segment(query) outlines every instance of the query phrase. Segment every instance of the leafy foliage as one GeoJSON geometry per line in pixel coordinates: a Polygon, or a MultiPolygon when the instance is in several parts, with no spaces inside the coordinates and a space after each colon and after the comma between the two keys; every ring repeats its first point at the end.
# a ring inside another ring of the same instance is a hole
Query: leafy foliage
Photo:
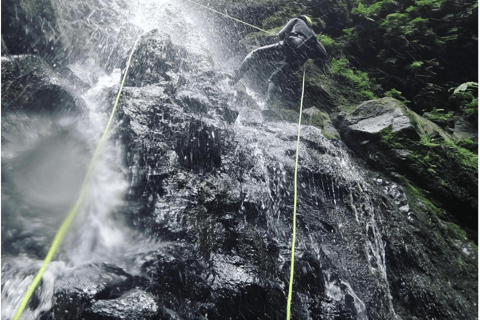
{"type": "Polygon", "coordinates": [[[264,20],[264,26],[272,27],[282,25],[290,18],[299,14],[309,14],[317,25],[316,31],[332,59],[333,76],[344,78],[343,84],[352,85],[354,90],[360,90],[365,98],[376,96],[391,96],[406,102],[411,109],[418,112],[444,109],[446,114],[451,111],[460,115],[466,113],[477,114],[477,101],[472,90],[451,93],[450,88],[478,80],[478,54],[477,41],[478,19],[478,4],[476,0],[407,0],[403,1],[385,0],[338,0],[294,2],[282,0],[274,2],[278,5],[274,14],[264,20]]]}
{"type": "Polygon", "coordinates": [[[339,76],[348,82],[348,86],[349,85],[359,92],[364,99],[372,99],[376,98],[374,91],[378,91],[379,86],[374,83],[370,80],[367,72],[360,71],[355,69],[350,66],[348,59],[344,58],[339,59],[333,58],[331,65],[332,72],[335,76],[339,76]]]}
{"type": "Polygon", "coordinates": [[[366,99],[386,96],[393,97],[403,102],[412,110],[428,117],[445,128],[453,129],[454,120],[460,116],[477,125],[478,105],[477,93],[478,65],[478,4],[476,0],[400,0],[308,0],[304,1],[264,0],[255,3],[243,0],[241,4],[263,9],[244,17],[249,21],[257,18],[264,29],[281,28],[290,18],[303,14],[309,15],[314,23],[314,29],[329,55],[329,66],[325,77],[316,74],[317,68],[308,69],[309,98],[314,104],[316,99],[322,100],[326,93],[330,96],[333,105],[346,109],[366,99]]]}

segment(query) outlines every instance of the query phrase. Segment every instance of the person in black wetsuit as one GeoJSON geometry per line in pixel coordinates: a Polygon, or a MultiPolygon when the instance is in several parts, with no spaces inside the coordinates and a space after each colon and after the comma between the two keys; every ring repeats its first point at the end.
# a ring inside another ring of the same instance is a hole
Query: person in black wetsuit
{"type": "Polygon", "coordinates": [[[284,60],[284,64],[271,75],[268,81],[267,103],[271,102],[274,93],[278,88],[283,79],[287,78],[296,71],[309,59],[313,59],[316,64],[323,66],[327,58],[327,53],[322,44],[318,41],[317,36],[312,29],[312,20],[307,16],[303,15],[296,18],[291,19],[278,34],[280,41],[274,44],[258,48],[249,53],[242,62],[240,66],[234,73],[230,82],[232,85],[238,82],[249,69],[263,60],[278,61],[284,60]]]}

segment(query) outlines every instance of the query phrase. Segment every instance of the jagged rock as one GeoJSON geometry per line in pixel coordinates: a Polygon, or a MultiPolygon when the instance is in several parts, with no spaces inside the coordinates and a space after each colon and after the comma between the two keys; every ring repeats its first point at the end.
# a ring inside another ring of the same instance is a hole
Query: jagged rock
{"type": "MultiPolygon", "coordinates": [[[[134,289],[123,294],[119,297],[115,299],[103,300],[95,301],[85,312],[82,316],[94,320],[143,320],[158,319],[158,315],[159,309],[153,296],[145,291],[137,289],[134,289]]],[[[173,319],[169,318],[162,317],[162,319],[173,319]]]]}
{"type": "Polygon", "coordinates": [[[476,160],[469,156],[453,143],[452,136],[447,133],[434,123],[405,108],[400,102],[392,98],[385,98],[365,102],[348,114],[336,117],[336,123],[346,144],[358,155],[362,157],[375,169],[395,177],[395,172],[403,175],[416,185],[430,193],[436,205],[455,213],[449,217],[470,230],[469,224],[476,224],[478,203],[476,190],[478,185],[476,160]],[[453,208],[462,208],[461,213],[453,208]]]}
{"type": "Polygon", "coordinates": [[[2,57],[1,61],[2,75],[2,111],[17,110],[21,110],[74,113],[82,113],[85,109],[85,103],[79,98],[74,96],[66,89],[61,84],[60,76],[45,62],[39,57],[35,55],[21,55],[17,56],[2,57]]]}
{"type": "MultiPolygon", "coordinates": [[[[182,319],[262,318],[280,319],[285,317],[286,290],[288,286],[290,225],[292,209],[292,187],[297,131],[296,124],[277,119],[273,122],[266,121],[256,104],[240,89],[234,94],[223,86],[225,78],[213,69],[208,56],[195,55],[173,43],[157,30],[144,37],[134,58],[133,72],[120,102],[122,125],[120,136],[127,149],[126,160],[131,169],[129,177],[132,189],[126,209],[133,224],[166,241],[175,241],[168,254],[157,251],[142,268],[152,278],[152,290],[162,305],[182,319]],[[238,118],[234,123],[225,116],[225,104],[237,109],[238,118]],[[141,57],[153,57],[154,61],[139,62],[141,57]]],[[[458,314],[467,314],[472,307],[463,295],[434,289],[447,282],[448,266],[435,271],[435,264],[443,260],[440,256],[431,264],[416,258],[404,266],[396,259],[402,259],[401,240],[423,255],[433,246],[413,239],[415,229],[428,230],[439,227],[439,219],[425,219],[428,211],[410,193],[383,179],[381,187],[372,187],[362,170],[349,157],[349,149],[338,139],[328,140],[316,126],[304,125],[302,129],[299,157],[299,238],[294,295],[294,317],[305,319],[395,319],[397,307],[407,319],[412,311],[419,313],[419,309],[408,309],[399,301],[390,301],[391,289],[402,277],[401,272],[391,275],[387,271],[394,267],[409,273],[418,268],[427,268],[439,280],[435,288],[426,286],[428,276],[415,274],[424,281],[422,294],[416,295],[413,282],[406,282],[405,289],[419,307],[426,296],[462,301],[456,306],[458,314]],[[388,249],[388,261],[383,258],[388,249]]],[[[368,148],[386,132],[410,141],[419,141],[422,136],[439,139],[444,135],[433,126],[412,123],[411,119],[422,120],[406,112],[395,99],[366,102],[352,114],[336,120],[343,138],[347,129],[360,147],[368,148]],[[373,141],[361,145],[366,136],[373,141]]],[[[410,158],[411,149],[396,145],[393,152],[405,162],[410,158]]],[[[427,299],[444,316],[453,311],[443,304],[427,299]]],[[[444,256],[461,254],[449,243],[444,243],[444,256]]],[[[314,109],[307,110],[307,120],[323,114],[314,109]]],[[[468,262],[465,270],[475,269],[471,258],[463,257],[468,262]]],[[[367,149],[370,155],[381,157],[381,150],[367,149]]]]}
{"type": "MultiPolygon", "coordinates": [[[[51,309],[41,319],[108,319],[137,318],[197,320],[228,319],[285,319],[290,265],[297,125],[281,120],[270,122],[263,117],[259,106],[245,91],[239,92],[226,84],[226,77],[215,69],[210,56],[174,42],[159,31],[153,31],[142,38],[135,52],[130,76],[121,96],[115,125],[118,150],[128,169],[126,175],[130,188],[115,211],[129,221],[132,229],[148,240],[146,246],[132,238],[133,259],[129,250],[117,258],[129,269],[106,264],[93,264],[66,270],[58,277],[51,309]]],[[[462,194],[470,201],[475,181],[468,180],[475,170],[467,165],[456,167],[435,139],[448,139],[413,114],[406,113],[395,101],[385,99],[367,103],[351,117],[347,115],[336,120],[343,139],[347,130],[358,132],[359,136],[351,135],[352,140],[327,139],[320,128],[310,125],[303,126],[298,150],[297,233],[292,309],[292,318],[309,320],[320,319],[466,319],[475,317],[477,310],[477,249],[457,224],[447,221],[444,208],[440,209],[415,186],[403,182],[401,174],[419,174],[415,181],[438,185],[443,195],[462,194]],[[373,170],[355,157],[354,152],[376,167],[381,164],[387,173],[373,170]],[[423,168],[421,161],[428,157],[438,162],[438,167],[423,168]],[[382,120],[382,126],[367,120],[369,116],[382,120]],[[446,168],[459,176],[448,175],[446,168]]],[[[34,298],[34,307],[41,300],[34,298]]]]}
{"type": "Polygon", "coordinates": [[[303,110],[303,116],[305,116],[305,123],[311,125],[315,126],[321,129],[323,134],[327,137],[333,139],[340,139],[340,135],[334,126],[331,120],[329,115],[325,112],[321,111],[315,107],[312,107],[307,109],[303,110]]]}
{"type": "Polygon", "coordinates": [[[132,276],[121,269],[115,266],[104,264],[91,264],[79,267],[65,274],[56,280],[54,292],[54,306],[51,312],[55,318],[67,319],[81,319],[83,313],[86,308],[90,307],[92,303],[98,300],[111,299],[120,296],[126,291],[132,288],[133,283],[132,276]]]}

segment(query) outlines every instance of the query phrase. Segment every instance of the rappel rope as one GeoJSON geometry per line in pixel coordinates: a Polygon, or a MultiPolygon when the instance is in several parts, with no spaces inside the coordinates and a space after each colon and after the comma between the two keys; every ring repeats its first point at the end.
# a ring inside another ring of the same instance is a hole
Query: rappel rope
{"type": "Polygon", "coordinates": [[[294,179],[294,209],[293,213],[292,230],[291,258],[290,271],[289,288],[287,302],[287,314],[286,319],[290,320],[291,312],[291,307],[292,293],[294,274],[295,249],[296,235],[296,223],[297,201],[297,192],[298,160],[300,141],[300,137],[301,121],[303,105],[304,92],[305,80],[306,66],[304,66],[303,74],[302,87],[298,127],[297,143],[295,160],[294,179]]]}
{"type": "Polygon", "coordinates": [[[191,3],[195,4],[203,8],[211,11],[226,17],[235,21],[251,27],[271,35],[277,35],[276,33],[268,31],[248,23],[233,17],[229,16],[229,15],[216,10],[191,0],[185,0],[191,3]]]}
{"type": "Polygon", "coordinates": [[[76,216],[79,209],[82,206],[87,195],[87,189],[89,185],[93,171],[95,161],[100,154],[105,140],[112,124],[122,90],[124,86],[128,72],[135,49],[141,36],[136,41],[133,47],[127,63],[125,73],[123,78],[108,122],[104,132],[100,140],[90,163],[88,167],[86,175],[81,188],[80,194],[76,202],[70,210],[67,216],[61,225],[43,262],[42,266],[35,277],[20,304],[13,319],[14,320],[18,320],[26,307],[34,291],[38,285],[47,267],[53,258],[76,216]]]}
{"type": "MultiPolygon", "coordinates": [[[[304,93],[305,77],[306,66],[304,66],[303,74],[302,87],[299,118],[298,127],[298,133],[297,142],[295,163],[294,178],[294,203],[293,222],[291,253],[290,275],[289,284],[289,288],[287,302],[287,314],[286,319],[290,320],[291,314],[291,305],[293,284],[294,274],[295,250],[296,234],[296,221],[297,199],[297,180],[298,162],[298,158],[300,139],[301,118],[302,114],[304,93]]],[[[247,23],[238,19],[203,5],[191,0],[185,0],[194,4],[211,11],[219,14],[228,18],[246,25],[271,35],[276,35],[275,33],[268,31],[247,23]]]]}
{"type": "MultiPolygon", "coordinates": [[[[141,36],[136,41],[128,60],[124,76],[111,114],[105,130],[100,140],[96,150],[88,168],[86,176],[81,189],[80,196],[60,227],[56,235],[44,261],[42,266],[33,281],[23,299],[13,319],[18,320],[22,314],[27,304],[35,289],[38,285],[48,265],[53,258],[77,214],[78,210],[83,203],[87,193],[87,190],[93,170],[94,162],[100,153],[102,146],[113,121],[114,115],[116,111],[121,93],[124,85],[136,46],[141,36]]],[[[289,287],[287,302],[287,315],[286,319],[290,320],[291,312],[291,305],[293,284],[295,255],[296,229],[297,192],[298,153],[299,155],[300,136],[301,120],[303,104],[306,66],[304,67],[302,85],[299,120],[298,125],[298,133],[295,162],[294,179],[294,205],[292,234],[291,257],[289,287]]],[[[191,0],[185,0],[187,1],[218,14],[271,35],[277,34],[250,24],[221,12],[208,7],[191,0]]]]}

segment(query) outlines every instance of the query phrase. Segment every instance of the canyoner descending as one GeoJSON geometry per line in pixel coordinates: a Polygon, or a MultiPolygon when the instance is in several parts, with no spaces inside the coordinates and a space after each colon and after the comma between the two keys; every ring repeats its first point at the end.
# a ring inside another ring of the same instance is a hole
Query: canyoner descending
{"type": "Polygon", "coordinates": [[[389,97],[341,105],[356,95],[342,76],[361,75],[358,70],[346,70],[338,48],[330,40],[341,33],[349,36],[345,2],[299,4],[208,1],[86,1],[40,0],[41,14],[31,18],[34,2],[9,3],[16,12],[2,29],[2,234],[2,320],[159,319],[173,320],[252,319],[467,319],[476,317],[477,248],[467,228],[452,215],[447,202],[454,198],[468,213],[477,207],[470,190],[476,183],[472,156],[458,145],[450,134],[409,109],[407,105],[389,97]],[[230,74],[256,49],[278,41],[278,34],[287,35],[298,28],[311,31],[312,48],[321,41],[328,51],[332,69],[324,73],[325,50],[318,51],[323,62],[318,65],[303,59],[301,73],[291,71],[279,82],[284,93],[275,94],[282,116],[267,116],[263,93],[269,93],[264,84],[283,65],[263,61],[232,87],[230,74]],[[85,199],[63,240],[55,233],[79,193],[85,199]],[[33,30],[38,23],[48,26],[35,42],[22,41],[27,47],[15,47],[13,39],[33,30]],[[445,161],[461,178],[462,184],[445,173],[445,161]],[[432,178],[432,169],[439,179],[434,189],[426,181],[432,178]],[[89,188],[81,187],[84,176],[90,176],[89,188]],[[422,168],[431,159],[436,160],[435,167],[422,168]],[[95,153],[100,138],[103,152],[95,153]],[[287,90],[290,102],[282,103],[287,90]],[[53,238],[56,249],[49,249],[53,238]]]}
{"type": "Polygon", "coordinates": [[[318,41],[317,36],[312,29],[312,20],[304,14],[292,19],[278,32],[279,42],[256,49],[248,54],[242,62],[239,68],[235,70],[231,82],[233,84],[237,83],[249,69],[256,65],[258,66],[262,61],[284,61],[281,67],[276,70],[268,79],[268,88],[266,100],[269,107],[272,108],[273,99],[277,91],[284,87],[281,83],[288,83],[294,72],[298,70],[308,59],[313,59],[316,63],[322,67],[326,64],[327,54],[325,49],[322,44],[318,41]]]}

